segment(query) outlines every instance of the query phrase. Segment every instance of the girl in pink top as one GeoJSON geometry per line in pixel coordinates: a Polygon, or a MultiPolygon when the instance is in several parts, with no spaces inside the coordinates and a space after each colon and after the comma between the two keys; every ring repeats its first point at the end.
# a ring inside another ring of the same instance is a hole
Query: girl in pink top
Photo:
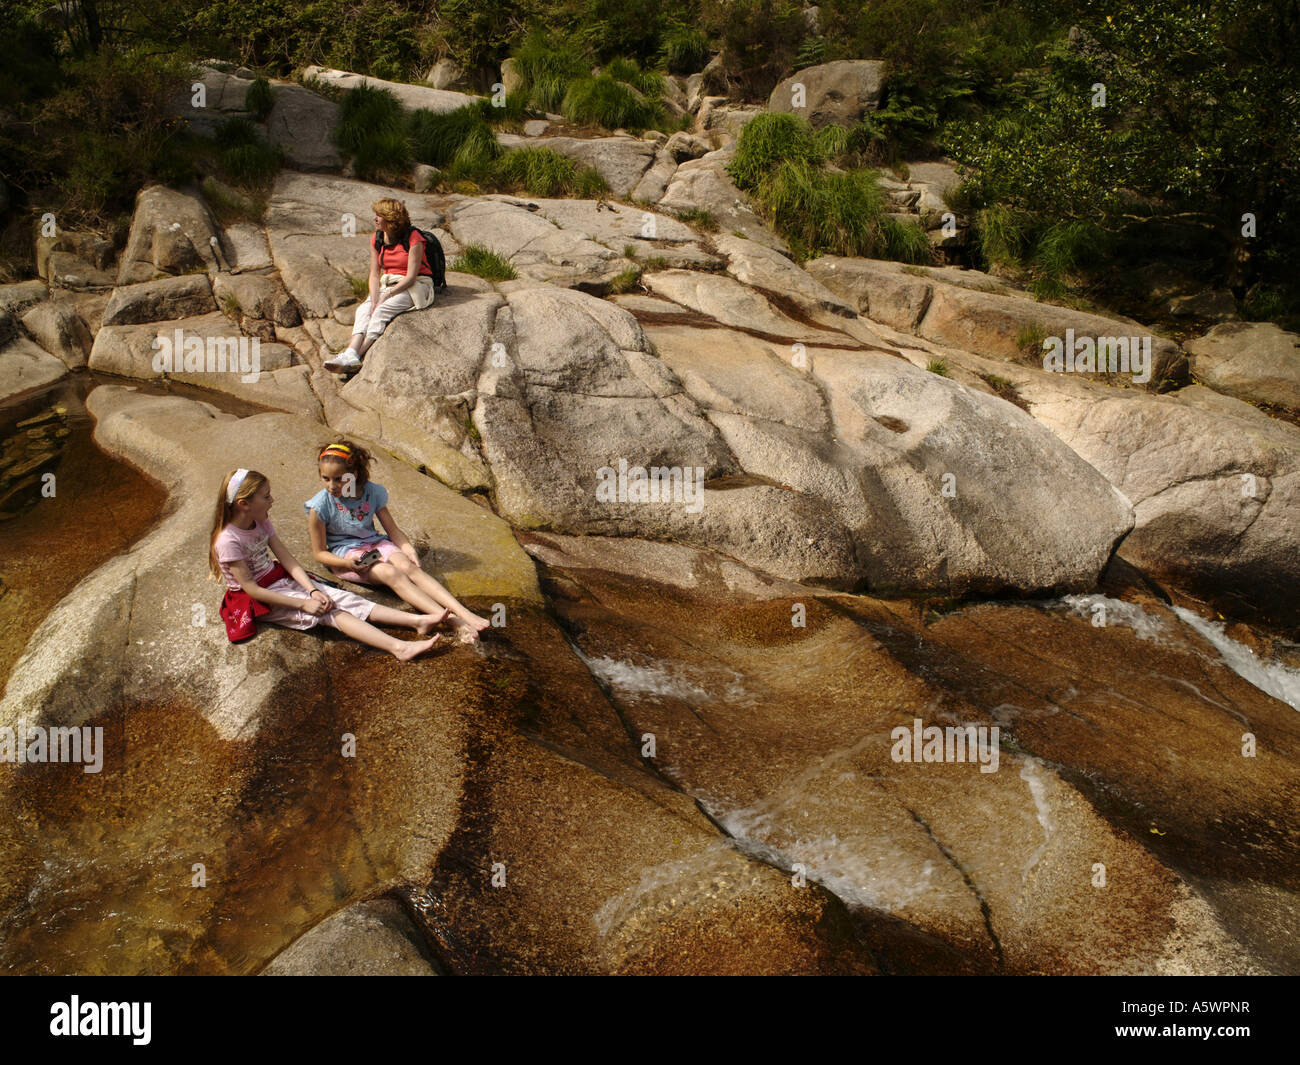
{"type": "Polygon", "coordinates": [[[261,606],[259,620],[303,631],[324,623],[352,638],[386,651],[405,662],[431,649],[439,638],[438,634],[421,641],[402,641],[371,625],[369,619],[384,625],[408,627],[425,636],[447,616],[445,610],[435,614],[412,614],[375,604],[356,595],[315,582],[280,540],[269,520],[269,510],[273,502],[268,479],[257,471],[238,469],[223,480],[210,541],[209,566],[214,577],[224,580],[230,592],[241,592],[261,606]],[[272,553],[288,575],[264,585],[258,584],[275,569],[272,553]]]}

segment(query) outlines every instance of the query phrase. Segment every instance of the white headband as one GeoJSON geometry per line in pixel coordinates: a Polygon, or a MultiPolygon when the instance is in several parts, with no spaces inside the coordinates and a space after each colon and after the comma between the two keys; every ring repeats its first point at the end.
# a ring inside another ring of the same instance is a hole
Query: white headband
{"type": "Polygon", "coordinates": [[[240,468],[235,471],[230,480],[226,495],[227,504],[233,505],[237,492],[245,477],[250,471],[244,468],[240,468]]]}

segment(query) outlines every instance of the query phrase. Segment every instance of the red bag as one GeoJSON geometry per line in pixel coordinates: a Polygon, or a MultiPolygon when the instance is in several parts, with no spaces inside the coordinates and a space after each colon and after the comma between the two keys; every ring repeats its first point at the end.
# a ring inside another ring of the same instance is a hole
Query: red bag
{"type": "MultiPolygon", "coordinates": [[[[255,599],[241,589],[236,590],[227,589],[219,611],[226,628],[228,638],[233,644],[253,637],[257,632],[256,618],[271,612],[271,607],[255,599]]],[[[270,571],[255,583],[264,588],[289,575],[280,563],[276,562],[270,571]]]]}

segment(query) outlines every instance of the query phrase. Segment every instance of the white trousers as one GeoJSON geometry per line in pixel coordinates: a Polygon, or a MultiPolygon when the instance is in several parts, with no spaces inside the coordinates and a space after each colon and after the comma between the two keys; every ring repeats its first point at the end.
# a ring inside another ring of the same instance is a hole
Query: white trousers
{"type": "MultiPolygon", "coordinates": [[[[372,310],[370,298],[360,304],[355,315],[353,333],[369,336],[377,336],[383,333],[393,318],[406,311],[413,309],[425,309],[434,303],[434,289],[431,277],[421,275],[410,288],[383,301],[377,310],[372,310]]],[[[392,285],[403,279],[397,275],[384,274],[381,283],[391,280],[392,285]]],[[[389,288],[391,284],[382,284],[382,288],[389,288]]]]}

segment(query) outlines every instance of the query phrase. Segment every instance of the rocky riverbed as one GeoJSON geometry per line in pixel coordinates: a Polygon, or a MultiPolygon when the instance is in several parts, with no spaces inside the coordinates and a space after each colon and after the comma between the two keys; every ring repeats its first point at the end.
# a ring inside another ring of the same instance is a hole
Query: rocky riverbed
{"type": "MultiPolygon", "coordinates": [[[[1115,374],[1051,374],[1022,353],[1022,335],[1131,336],[1146,326],[1050,305],[976,272],[827,257],[796,266],[722,169],[741,117],[709,104],[689,144],[616,137],[559,146],[628,186],[628,202],[421,194],[351,180],[304,148],[277,180],[262,221],[220,224],[199,189],[142,189],[123,253],[71,233],[45,244],[42,279],[0,287],[6,544],[0,612],[6,674],[0,729],[102,728],[102,766],[0,763],[0,967],[15,973],[1182,973],[1296,971],[1300,670],[1295,593],[1300,562],[1300,435],[1283,402],[1300,377],[1289,333],[1233,322],[1186,346],[1155,336],[1151,386],[1115,374]],[[277,529],[300,559],[311,557],[298,504],[316,492],[315,448],[340,432],[365,442],[425,568],[496,624],[480,650],[454,645],[404,667],[346,640],[266,628],[246,646],[227,643],[204,558],[215,487],[234,466],[258,467],[273,481],[277,529]],[[519,279],[497,283],[455,272],[432,310],[400,316],[347,383],[321,368],[349,335],[368,229],[347,227],[380,195],[398,195],[448,252],[481,243],[512,261],[519,279]],[[997,764],[897,758],[897,729],[969,726],[999,735],[997,764]],[[258,366],[155,365],[161,336],[229,350],[256,339],[258,366]],[[637,469],[676,477],[677,496],[638,495],[637,469]],[[705,233],[675,216],[686,207],[713,210],[723,230],[705,233]],[[639,265],[638,290],[612,295],[611,280],[639,265]]],[[[329,118],[296,87],[281,102],[329,118]]]]}

